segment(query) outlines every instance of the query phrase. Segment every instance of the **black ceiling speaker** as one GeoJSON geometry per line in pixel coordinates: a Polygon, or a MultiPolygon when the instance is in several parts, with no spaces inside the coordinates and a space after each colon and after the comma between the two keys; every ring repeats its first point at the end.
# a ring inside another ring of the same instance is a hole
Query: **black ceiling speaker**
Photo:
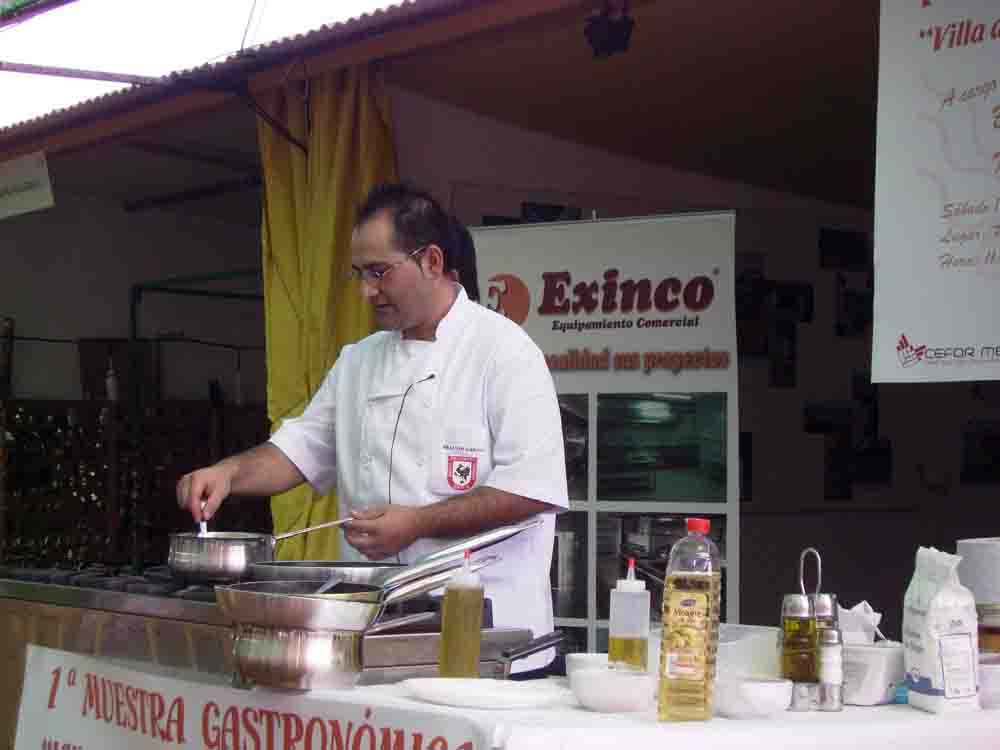
{"type": "Polygon", "coordinates": [[[602,9],[591,14],[587,19],[584,30],[585,38],[592,49],[595,58],[605,58],[614,54],[627,51],[635,22],[629,15],[628,0],[625,0],[620,12],[613,12],[611,2],[605,2],[602,9]]]}

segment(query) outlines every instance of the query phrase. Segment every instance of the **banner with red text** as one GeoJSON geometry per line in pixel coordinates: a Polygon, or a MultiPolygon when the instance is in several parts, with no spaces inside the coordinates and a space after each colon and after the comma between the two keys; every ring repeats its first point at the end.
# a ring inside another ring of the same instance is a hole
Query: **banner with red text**
{"type": "Polygon", "coordinates": [[[726,518],[718,524],[729,557],[727,615],[732,623],[738,618],[738,405],[734,270],[736,217],[731,213],[706,213],[619,220],[520,225],[476,229],[474,233],[483,303],[520,324],[544,352],[560,395],[570,501],[595,503],[606,512],[699,513],[726,518]]]}
{"type": "Polygon", "coordinates": [[[994,0],[883,0],[881,9],[875,196],[875,272],[872,368],[874,382],[900,382],[989,380],[1000,378],[1000,211],[1000,5],[994,0]]]}
{"type": "Polygon", "coordinates": [[[162,750],[170,747],[209,750],[484,750],[492,745],[483,728],[468,719],[429,708],[423,710],[365,703],[356,691],[325,691],[321,693],[280,693],[260,689],[244,690],[116,666],[91,657],[29,645],[14,750],[162,750]]]}

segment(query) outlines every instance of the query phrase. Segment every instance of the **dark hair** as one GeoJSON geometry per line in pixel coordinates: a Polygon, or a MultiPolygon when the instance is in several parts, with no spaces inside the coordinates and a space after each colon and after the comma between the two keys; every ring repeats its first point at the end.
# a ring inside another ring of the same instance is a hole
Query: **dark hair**
{"type": "Polygon", "coordinates": [[[449,220],[452,237],[452,256],[453,260],[447,270],[455,270],[458,274],[459,280],[465,289],[469,298],[478,302],[480,298],[475,246],[471,234],[462,222],[453,216],[449,216],[449,220]]]}
{"type": "Polygon", "coordinates": [[[361,226],[383,211],[388,211],[393,223],[396,242],[401,252],[411,252],[424,245],[433,244],[440,246],[444,256],[444,269],[449,270],[452,266],[453,246],[449,218],[440,205],[430,194],[403,183],[382,184],[372,189],[357,212],[356,226],[361,226]]]}

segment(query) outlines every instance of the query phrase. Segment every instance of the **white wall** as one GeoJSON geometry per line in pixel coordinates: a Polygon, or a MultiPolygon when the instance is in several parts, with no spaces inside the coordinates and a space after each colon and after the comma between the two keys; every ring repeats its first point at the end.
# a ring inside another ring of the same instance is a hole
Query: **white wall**
{"type": "Polygon", "coordinates": [[[403,177],[431,191],[467,224],[478,225],[483,209],[518,215],[521,200],[568,199],[589,217],[591,208],[597,208],[601,218],[689,210],[740,209],[777,209],[821,215],[828,221],[869,224],[872,218],[868,212],[644,162],[508,125],[399,88],[392,88],[392,96],[400,172],[403,177]]]}
{"type": "MultiPolygon", "coordinates": [[[[0,221],[0,315],[13,317],[18,336],[70,339],[83,338],[127,338],[129,330],[129,290],[133,284],[162,278],[251,268],[260,265],[259,235],[255,230],[176,212],[150,211],[127,214],[116,204],[60,191],[55,185],[55,208],[0,221]]],[[[181,331],[189,337],[240,345],[264,345],[263,303],[155,295],[149,295],[140,310],[140,335],[151,336],[167,331],[181,331]]],[[[13,391],[16,398],[81,398],[79,362],[75,345],[20,342],[14,346],[13,391]]],[[[163,345],[162,396],[169,398],[207,398],[208,380],[217,378],[230,393],[236,356],[228,351],[189,344],[163,345]]],[[[264,352],[247,352],[241,360],[246,401],[264,400],[264,352]]]]}

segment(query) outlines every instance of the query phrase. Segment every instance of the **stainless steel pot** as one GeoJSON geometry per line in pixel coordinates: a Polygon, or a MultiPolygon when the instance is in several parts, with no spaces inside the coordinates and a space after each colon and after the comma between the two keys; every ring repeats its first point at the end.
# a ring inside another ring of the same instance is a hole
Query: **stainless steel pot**
{"type": "Polygon", "coordinates": [[[171,534],[167,565],[175,577],[195,582],[208,583],[226,583],[245,579],[250,564],[273,560],[276,544],[281,541],[317,530],[342,525],[352,519],[345,518],[276,535],[257,533],[230,532],[182,533],[171,534]]]}
{"type": "MultiPolygon", "coordinates": [[[[347,631],[314,631],[256,626],[243,626],[234,634],[234,658],[237,676],[241,684],[254,684],[266,687],[295,690],[352,688],[357,684],[364,667],[364,637],[432,617],[433,613],[421,613],[379,623],[363,632],[347,631]]],[[[563,640],[563,633],[555,631],[503,652],[501,658],[504,679],[510,675],[511,662],[557,645],[563,640]]]]}
{"type": "MultiPolygon", "coordinates": [[[[345,583],[383,585],[389,582],[394,575],[405,569],[405,565],[393,563],[364,562],[304,561],[262,561],[249,564],[246,581],[279,581],[302,580],[314,581],[327,579],[338,574],[345,583]]],[[[501,527],[454,542],[443,548],[422,558],[419,562],[461,560],[466,549],[475,552],[501,542],[541,523],[537,518],[526,522],[501,527]]]]}
{"type": "Polygon", "coordinates": [[[360,678],[363,667],[363,637],[432,618],[435,613],[425,612],[385,621],[362,631],[338,630],[325,631],[279,628],[251,625],[240,626],[235,629],[233,649],[236,675],[240,684],[292,690],[329,689],[353,688],[360,678]]]}

